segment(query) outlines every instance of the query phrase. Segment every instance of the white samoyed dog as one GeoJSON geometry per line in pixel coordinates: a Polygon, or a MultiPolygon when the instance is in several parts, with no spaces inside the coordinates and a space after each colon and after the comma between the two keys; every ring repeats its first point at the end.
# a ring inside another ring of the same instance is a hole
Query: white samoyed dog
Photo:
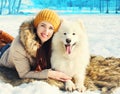
{"type": "Polygon", "coordinates": [[[85,91],[84,80],[85,80],[86,68],[89,63],[90,58],[88,46],[88,41],[86,32],[82,23],[80,22],[82,21],[69,21],[63,20],[61,23],[59,30],[55,34],[52,41],[52,46],[51,63],[51,67],[56,70],[59,71],[63,72],[68,75],[72,77],[72,80],[69,80],[65,82],[65,89],[69,91],[78,90],[79,92],[83,92],[85,91]]]}

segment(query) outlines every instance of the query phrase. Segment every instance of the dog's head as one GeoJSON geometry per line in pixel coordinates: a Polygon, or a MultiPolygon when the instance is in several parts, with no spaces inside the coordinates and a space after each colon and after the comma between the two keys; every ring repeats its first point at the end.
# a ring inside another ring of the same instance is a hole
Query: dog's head
{"type": "Polygon", "coordinates": [[[77,22],[63,20],[61,23],[60,27],[58,31],[55,35],[54,37],[56,37],[52,40],[56,39],[54,40],[57,40],[57,43],[61,43],[62,44],[64,48],[66,53],[69,54],[71,54],[72,51],[78,44],[79,46],[82,40],[82,38],[84,34],[81,34],[85,32],[83,24],[79,21],[77,22]]]}

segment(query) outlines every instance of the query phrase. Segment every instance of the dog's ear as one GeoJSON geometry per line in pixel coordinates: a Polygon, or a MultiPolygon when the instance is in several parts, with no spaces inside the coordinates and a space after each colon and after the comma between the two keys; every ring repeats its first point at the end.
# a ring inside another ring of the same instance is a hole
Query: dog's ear
{"type": "Polygon", "coordinates": [[[86,32],[85,27],[83,21],[80,19],[78,19],[78,23],[84,32],[85,30],[86,32]]]}
{"type": "Polygon", "coordinates": [[[60,19],[61,23],[67,21],[67,19],[61,17],[60,19]]]}
{"type": "Polygon", "coordinates": [[[61,24],[64,20],[64,18],[60,18],[60,19],[61,24]]]}
{"type": "Polygon", "coordinates": [[[67,19],[61,17],[60,20],[60,27],[63,22],[67,22],[67,19]]]}

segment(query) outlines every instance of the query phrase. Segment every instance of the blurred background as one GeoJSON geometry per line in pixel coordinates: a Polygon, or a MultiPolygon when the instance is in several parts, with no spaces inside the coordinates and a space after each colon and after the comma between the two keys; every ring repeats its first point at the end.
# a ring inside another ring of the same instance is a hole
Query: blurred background
{"type": "Polygon", "coordinates": [[[120,14],[120,0],[0,0],[0,15],[17,14],[22,14],[27,15],[36,13],[36,12],[41,10],[39,9],[48,8],[53,9],[57,11],[62,14],[120,14]]]}

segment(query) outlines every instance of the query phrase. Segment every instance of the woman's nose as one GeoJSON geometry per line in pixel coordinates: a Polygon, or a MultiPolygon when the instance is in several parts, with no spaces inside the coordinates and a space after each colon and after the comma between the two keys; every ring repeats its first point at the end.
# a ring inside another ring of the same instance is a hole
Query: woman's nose
{"type": "Polygon", "coordinates": [[[47,34],[49,33],[49,29],[47,27],[45,30],[46,35],[47,34]]]}

